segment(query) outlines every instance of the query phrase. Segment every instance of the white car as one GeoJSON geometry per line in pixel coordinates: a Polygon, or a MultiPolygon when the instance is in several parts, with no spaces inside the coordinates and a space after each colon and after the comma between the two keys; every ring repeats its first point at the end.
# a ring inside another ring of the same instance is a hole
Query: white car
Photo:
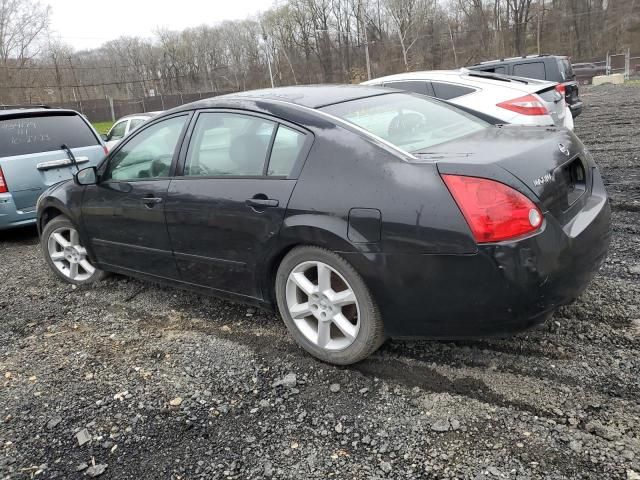
{"type": "Polygon", "coordinates": [[[142,124],[149,119],[161,113],[161,111],[150,112],[130,115],[121,118],[116,121],[107,134],[103,136],[106,146],[109,151],[123,138],[142,124]]]}
{"type": "Polygon", "coordinates": [[[483,114],[505,123],[526,125],[557,126],[573,129],[573,119],[562,94],[556,87],[558,83],[470,70],[462,68],[458,70],[409,72],[379,78],[362,83],[366,85],[378,85],[405,90],[445,100],[462,108],[483,114]]]}

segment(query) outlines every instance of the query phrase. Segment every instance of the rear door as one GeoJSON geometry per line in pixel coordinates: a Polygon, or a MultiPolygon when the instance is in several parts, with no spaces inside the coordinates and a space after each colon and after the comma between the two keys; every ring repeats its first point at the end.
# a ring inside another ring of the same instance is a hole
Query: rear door
{"type": "Polygon", "coordinates": [[[98,184],[85,187],[82,205],[82,221],[87,236],[99,263],[111,267],[167,278],[176,279],[178,275],[167,231],[164,211],[167,192],[188,119],[190,114],[180,114],[147,126],[125,140],[110,156],[107,162],[100,168],[98,184]]]}
{"type": "Polygon", "coordinates": [[[96,164],[105,157],[104,148],[94,131],[80,115],[74,112],[58,112],[52,111],[7,119],[0,119],[0,166],[17,209],[23,211],[34,209],[38,198],[45,189],[54,184],[70,178],[75,171],[67,155],[61,148],[63,144],[70,148],[81,168],[96,164]]]}
{"type": "Polygon", "coordinates": [[[298,127],[267,117],[233,111],[206,111],[199,114],[190,136],[190,143],[182,159],[182,175],[172,180],[167,194],[166,213],[168,231],[182,281],[214,289],[261,299],[259,275],[262,260],[278,235],[290,196],[312,140],[312,135],[298,127]]]}

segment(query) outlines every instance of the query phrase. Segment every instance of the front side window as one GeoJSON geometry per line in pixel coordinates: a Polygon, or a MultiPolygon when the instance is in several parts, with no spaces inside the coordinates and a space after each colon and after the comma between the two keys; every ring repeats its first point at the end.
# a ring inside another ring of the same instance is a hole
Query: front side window
{"type": "Polygon", "coordinates": [[[272,136],[276,127],[276,123],[265,119],[241,114],[222,112],[204,112],[199,115],[196,125],[192,134],[184,168],[184,176],[263,176],[272,136]]]}
{"type": "Polygon", "coordinates": [[[121,139],[125,136],[126,130],[127,120],[125,120],[115,124],[110,131],[107,137],[108,141],[121,139]]]}
{"type": "Polygon", "coordinates": [[[432,146],[454,140],[489,127],[488,123],[457,108],[426,97],[401,93],[394,93],[358,99],[327,106],[320,109],[356,125],[409,152],[420,151],[432,146]]]}
{"type": "Polygon", "coordinates": [[[136,180],[168,176],[176,147],[188,116],[179,116],[162,121],[145,129],[132,138],[120,149],[114,155],[109,161],[107,168],[102,176],[102,180],[136,180]]]}

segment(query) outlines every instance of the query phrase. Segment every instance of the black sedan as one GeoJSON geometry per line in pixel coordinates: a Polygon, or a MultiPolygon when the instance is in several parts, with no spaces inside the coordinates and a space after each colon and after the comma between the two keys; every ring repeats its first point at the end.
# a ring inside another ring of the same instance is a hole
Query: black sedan
{"type": "Polygon", "coordinates": [[[383,88],[358,86],[309,86],[266,90],[213,98],[180,107],[150,120],[116,147],[97,168],[80,169],[73,180],[51,187],[38,201],[38,223],[43,251],[51,270],[68,283],[85,284],[101,279],[107,272],[115,272],[278,309],[292,335],[305,350],[325,361],[340,364],[356,363],[376,350],[386,337],[458,338],[510,334],[546,320],[558,306],[574,300],[586,287],[606,256],[610,234],[610,209],[600,173],[589,153],[571,131],[555,128],[493,125],[441,101],[383,88]]]}

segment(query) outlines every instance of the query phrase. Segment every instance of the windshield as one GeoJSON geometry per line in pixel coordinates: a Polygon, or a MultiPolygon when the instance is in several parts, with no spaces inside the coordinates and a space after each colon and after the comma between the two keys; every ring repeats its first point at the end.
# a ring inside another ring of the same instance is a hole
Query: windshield
{"type": "Polygon", "coordinates": [[[394,93],[349,101],[327,106],[319,109],[356,125],[409,152],[420,151],[435,145],[451,141],[489,127],[490,124],[459,109],[439,101],[418,95],[403,93],[394,93]]]}

